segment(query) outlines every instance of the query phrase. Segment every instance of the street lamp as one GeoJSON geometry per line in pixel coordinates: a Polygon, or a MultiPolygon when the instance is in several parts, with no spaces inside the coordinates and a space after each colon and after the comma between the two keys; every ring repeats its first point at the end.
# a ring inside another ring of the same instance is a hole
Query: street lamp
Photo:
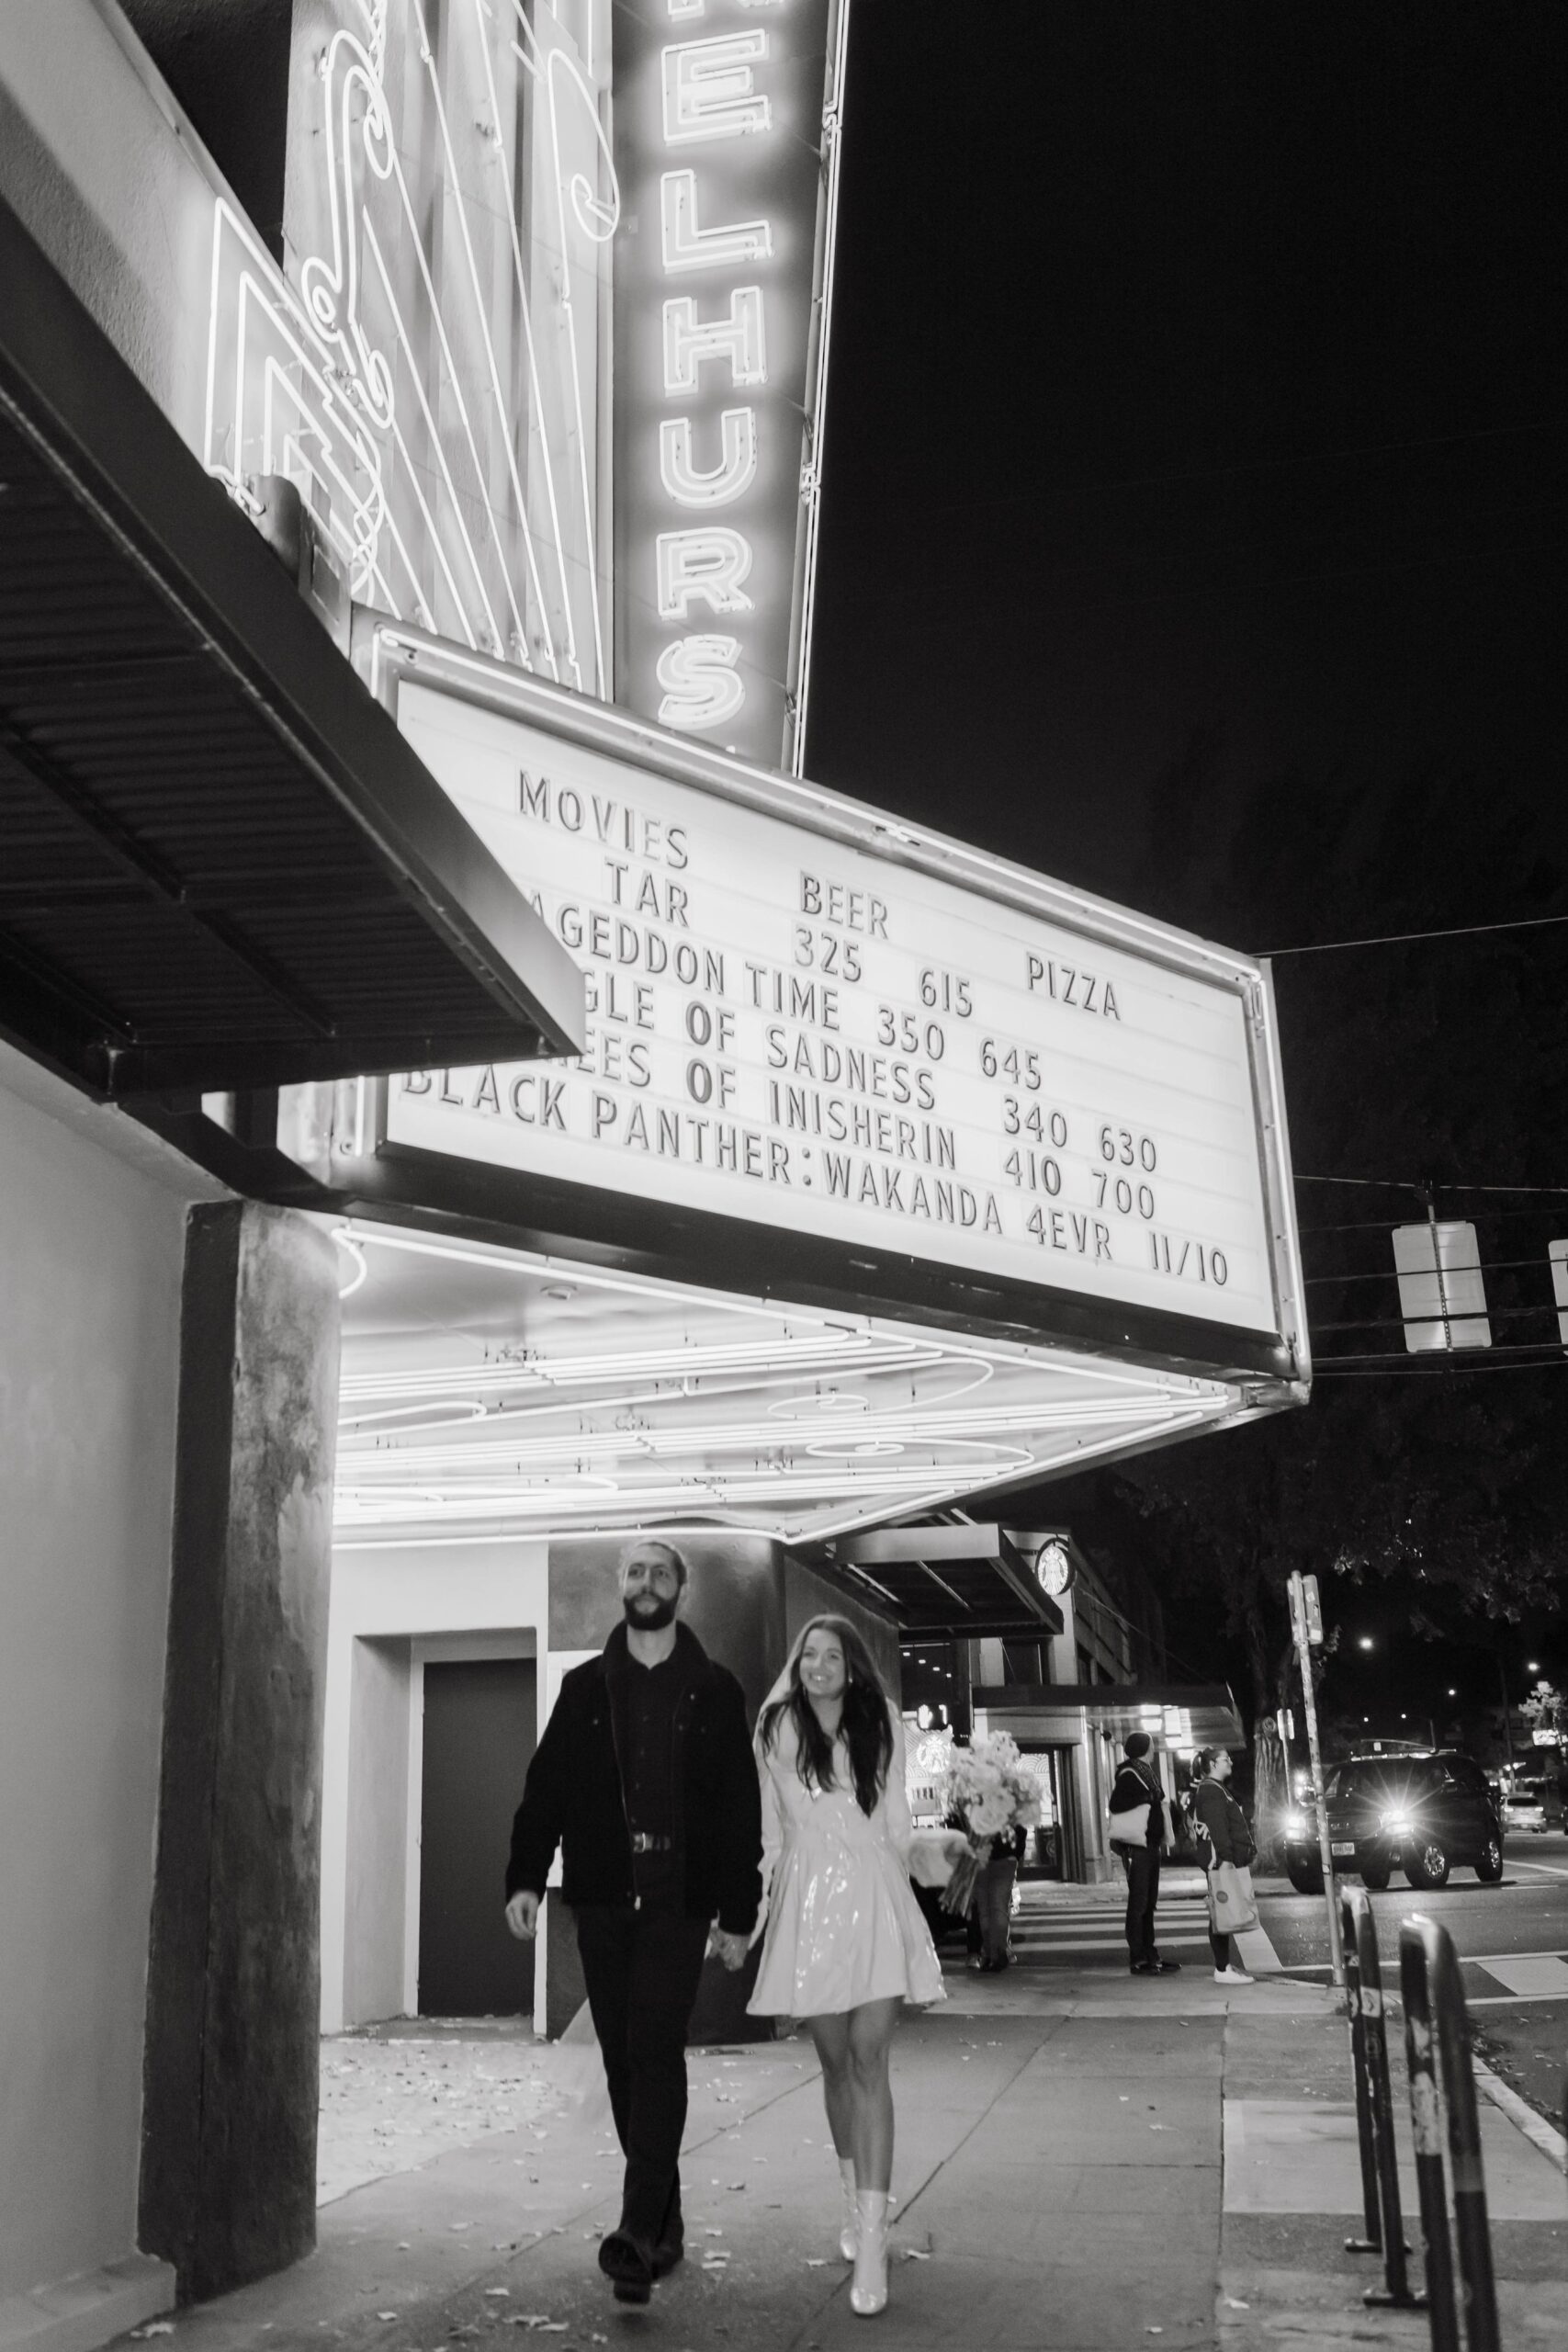
{"type": "Polygon", "coordinates": [[[1359,1647],[1364,1651],[1371,1651],[1374,1646],[1373,1637],[1363,1635],[1359,1638],[1359,1647]]]}

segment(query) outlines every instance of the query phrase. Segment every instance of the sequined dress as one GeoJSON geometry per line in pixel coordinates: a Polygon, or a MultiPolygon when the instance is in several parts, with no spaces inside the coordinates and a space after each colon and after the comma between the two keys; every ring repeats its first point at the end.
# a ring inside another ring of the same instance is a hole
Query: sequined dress
{"type": "Polygon", "coordinates": [[[795,1730],[787,1715],[781,1719],[774,1747],[760,1762],[762,1788],[765,1925],[761,1962],[748,2008],[752,2014],[796,2017],[840,2014],[872,2000],[897,1996],[920,2006],[945,1999],[940,1963],[908,1879],[908,1860],[914,1835],[906,1791],[904,1727],[893,1714],[894,1750],[885,1789],[868,1817],[853,1795],[846,1745],[840,1736],[835,1749],[837,1786],[821,1792],[805,1784],[797,1769],[795,1730]]]}

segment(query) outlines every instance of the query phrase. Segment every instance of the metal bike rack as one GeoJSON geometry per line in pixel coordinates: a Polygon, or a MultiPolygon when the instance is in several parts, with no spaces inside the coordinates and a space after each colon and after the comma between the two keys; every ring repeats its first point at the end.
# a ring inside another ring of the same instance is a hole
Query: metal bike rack
{"type": "Polygon", "coordinates": [[[1346,2240],[1348,2250],[1382,2253],[1385,2285],[1363,2290],[1365,2302],[1410,2309],[1425,2307],[1427,2298],[1409,2285],[1386,2040],[1385,2008],[1375,1924],[1369,1895],[1362,1886],[1341,1887],[1340,1899],[1348,1985],[1366,2235],[1346,2240]]]}
{"type": "Polygon", "coordinates": [[[1402,1925],[1400,1961],[1407,2063],[1423,2228],[1432,2352],[1459,2352],[1460,2340],[1446,2190],[1441,2113],[1446,2103],[1449,2153],[1451,2163],[1454,2242],[1457,2245],[1467,2352],[1502,2352],[1467,2011],[1455,1948],[1447,1930],[1419,1914],[1402,1925]]]}

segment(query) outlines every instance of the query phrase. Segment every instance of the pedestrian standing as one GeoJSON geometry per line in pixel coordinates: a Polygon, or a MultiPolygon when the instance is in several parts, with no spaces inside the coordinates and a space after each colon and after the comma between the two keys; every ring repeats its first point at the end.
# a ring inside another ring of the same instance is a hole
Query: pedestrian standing
{"type": "Polygon", "coordinates": [[[979,1874],[976,1895],[976,1913],[979,1928],[980,1971],[987,1973],[1005,1971],[1009,1964],[1012,1895],[1026,1842],[1026,1829],[1021,1824],[998,1834],[993,1840],[991,1855],[979,1874]]]}
{"type": "Polygon", "coordinates": [[[1199,1749],[1193,1759],[1194,1784],[1190,1815],[1195,1838],[1208,1877],[1211,1946],[1217,1983],[1249,1985],[1257,1981],[1232,1960],[1232,1931],[1220,1925],[1223,1870],[1247,1871],[1258,1849],[1246,1814],[1227,1788],[1233,1769],[1232,1756],[1223,1748],[1199,1749]]]}
{"type": "MultiPolygon", "coordinates": [[[[805,2021],[820,2061],[828,2120],[839,2161],[845,2211],[840,2252],[855,2266],[850,2302],[859,2316],[881,2312],[887,2301],[886,2224],[894,2142],[894,2113],[888,2070],[890,2044],[905,2002],[930,2005],[945,1997],[938,1955],[910,1885],[908,1868],[917,1845],[906,1792],[904,1729],[861,1635],[847,1620],[828,1614],[807,1623],[760,1717],[755,1748],[762,1792],[766,1928],[751,2011],[805,2021]]],[[[942,1883],[968,1842],[961,1833],[937,1833],[918,1841],[942,1883]]]]}
{"type": "Polygon", "coordinates": [[[761,1812],[745,1701],[739,1685],[677,1618],[689,1587],[686,1561],[672,1544],[647,1539],[632,1544],[619,1569],[622,1618],[599,1656],[569,1671],[530,1766],[513,1826],[506,1881],[506,1918],[513,1935],[531,1939],[557,1848],[562,1849],[562,1897],[574,1915],[583,1976],[626,2165],[620,2224],[603,2240],[598,2259],[621,2302],[648,2303],[653,2283],[682,2259],[683,2238],[678,2158],[687,2106],[685,2034],[709,1943],[731,1972],[743,1966],[761,1900],[761,1812]]]}
{"type": "Polygon", "coordinates": [[[1152,1743],[1148,1734],[1136,1730],[1125,1737],[1123,1761],[1118,1770],[1111,1796],[1111,1842],[1122,1860],[1127,1885],[1125,1928],[1131,1973],[1150,1975],[1179,1972],[1180,1962],[1160,1957],[1155,1942],[1155,1916],[1157,1904],[1162,1854],[1168,1840],[1168,1811],[1163,1790],[1149,1758],[1152,1743]]]}

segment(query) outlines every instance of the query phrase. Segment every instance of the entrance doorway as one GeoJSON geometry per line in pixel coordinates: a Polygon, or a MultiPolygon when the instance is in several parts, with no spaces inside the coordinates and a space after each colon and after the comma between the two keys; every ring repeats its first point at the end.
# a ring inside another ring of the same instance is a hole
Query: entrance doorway
{"type": "Polygon", "coordinates": [[[512,1938],[503,1918],[503,1875],[512,1822],[536,1740],[536,1668],[532,1659],[490,1659],[424,1663],[419,1914],[418,2010],[420,2015],[466,2017],[533,2012],[535,1949],[512,1938]]]}

